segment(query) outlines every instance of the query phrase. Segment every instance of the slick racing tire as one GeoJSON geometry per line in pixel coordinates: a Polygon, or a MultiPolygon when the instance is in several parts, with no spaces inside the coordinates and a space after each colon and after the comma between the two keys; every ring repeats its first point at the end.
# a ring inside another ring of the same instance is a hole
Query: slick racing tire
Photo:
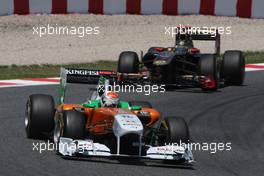
{"type": "Polygon", "coordinates": [[[130,108],[132,106],[141,106],[143,108],[152,108],[152,107],[151,103],[150,103],[146,101],[130,101],[129,104],[130,108]]]}
{"type": "Polygon", "coordinates": [[[168,128],[167,138],[166,142],[169,143],[178,143],[176,144],[185,143],[185,144],[189,143],[189,130],[187,124],[183,118],[179,117],[166,117],[165,120],[165,122],[168,128]]]}
{"type": "Polygon", "coordinates": [[[222,77],[228,85],[236,85],[238,86],[243,85],[245,74],[245,60],[242,52],[240,51],[226,51],[224,54],[222,65],[222,77]]]}
{"type": "Polygon", "coordinates": [[[200,59],[199,62],[199,71],[201,76],[211,76],[215,80],[215,84],[216,84],[214,88],[203,88],[203,90],[210,91],[216,91],[218,89],[219,73],[217,67],[217,59],[215,55],[211,54],[203,54],[200,59]]]}
{"type": "Polygon", "coordinates": [[[119,57],[118,64],[118,69],[117,69],[119,73],[138,73],[139,69],[139,59],[137,53],[130,51],[124,51],[126,52],[122,52],[119,57]]]}
{"type": "Polygon", "coordinates": [[[54,116],[55,110],[54,106],[55,106],[52,96],[40,94],[32,94],[34,95],[30,95],[27,101],[26,107],[26,111],[25,124],[26,134],[28,138],[40,139],[44,139],[44,134],[53,132],[54,126],[54,116]]]}
{"type": "MultiPolygon", "coordinates": [[[[63,126],[60,127],[61,133],[59,136],[65,137],[73,139],[84,139],[85,137],[85,132],[86,118],[84,114],[78,111],[74,110],[63,111],[63,126]]],[[[54,132],[55,134],[55,131],[54,132]]]]}

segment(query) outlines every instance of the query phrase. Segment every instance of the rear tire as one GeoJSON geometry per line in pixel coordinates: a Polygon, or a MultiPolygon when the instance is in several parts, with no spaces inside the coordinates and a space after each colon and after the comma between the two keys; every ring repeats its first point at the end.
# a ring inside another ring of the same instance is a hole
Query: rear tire
{"type": "Polygon", "coordinates": [[[124,51],[126,52],[122,52],[119,57],[118,64],[118,72],[121,73],[138,73],[139,69],[139,58],[137,54],[137,53],[130,51],[124,51]]]}
{"type": "Polygon", "coordinates": [[[240,51],[226,51],[223,58],[222,67],[222,77],[226,82],[229,85],[236,85],[238,86],[243,85],[244,81],[245,73],[245,60],[242,52],[240,51]]]}
{"type": "Polygon", "coordinates": [[[129,106],[141,106],[143,108],[152,108],[152,107],[151,103],[150,103],[146,101],[130,101],[129,104],[129,106]]]}
{"type": "Polygon", "coordinates": [[[55,110],[54,106],[55,106],[52,96],[40,94],[34,94],[29,96],[29,98],[27,102],[26,109],[25,125],[26,133],[28,138],[41,139],[43,139],[45,133],[50,133],[53,131],[54,127],[54,116],[55,110]]]}
{"type": "Polygon", "coordinates": [[[203,55],[202,55],[199,61],[199,71],[201,76],[212,76],[215,81],[216,85],[214,88],[209,89],[205,89],[203,90],[216,91],[218,89],[219,73],[217,67],[217,59],[215,55],[211,54],[205,54],[203,55]]]}
{"type": "Polygon", "coordinates": [[[189,130],[187,124],[183,118],[179,117],[166,117],[165,120],[166,124],[168,128],[167,139],[167,143],[178,143],[176,144],[185,143],[185,144],[189,143],[189,130]]]}

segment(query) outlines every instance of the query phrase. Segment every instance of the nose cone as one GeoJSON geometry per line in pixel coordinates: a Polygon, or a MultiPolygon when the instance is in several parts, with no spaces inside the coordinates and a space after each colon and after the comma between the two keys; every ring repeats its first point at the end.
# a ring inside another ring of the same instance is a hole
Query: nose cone
{"type": "Polygon", "coordinates": [[[120,138],[122,136],[130,133],[137,134],[140,136],[144,135],[143,134],[143,126],[141,122],[137,116],[133,114],[119,114],[114,117],[113,129],[113,133],[114,131],[115,136],[119,136],[120,138]]]}

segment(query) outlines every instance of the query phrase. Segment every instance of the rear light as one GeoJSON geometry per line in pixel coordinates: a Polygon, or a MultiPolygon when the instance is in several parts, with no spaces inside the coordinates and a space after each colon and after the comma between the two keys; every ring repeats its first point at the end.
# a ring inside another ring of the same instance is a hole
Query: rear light
{"type": "Polygon", "coordinates": [[[216,88],[217,84],[216,86],[216,81],[213,76],[207,76],[202,80],[201,84],[203,89],[212,89],[216,88]]]}

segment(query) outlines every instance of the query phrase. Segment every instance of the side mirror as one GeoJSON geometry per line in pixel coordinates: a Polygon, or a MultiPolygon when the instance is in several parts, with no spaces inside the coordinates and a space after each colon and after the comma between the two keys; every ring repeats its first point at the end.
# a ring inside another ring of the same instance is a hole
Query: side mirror
{"type": "Polygon", "coordinates": [[[137,110],[141,110],[143,108],[140,106],[133,106],[132,105],[131,110],[135,110],[133,111],[137,110]]]}

